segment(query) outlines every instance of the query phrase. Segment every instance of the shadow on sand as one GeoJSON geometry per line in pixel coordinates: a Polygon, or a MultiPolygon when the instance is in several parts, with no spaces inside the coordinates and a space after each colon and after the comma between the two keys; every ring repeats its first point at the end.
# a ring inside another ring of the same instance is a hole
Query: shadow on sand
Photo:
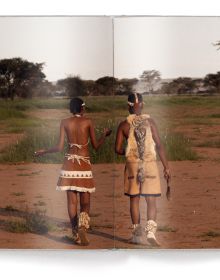
{"type": "MultiPolygon", "coordinates": [[[[110,233],[104,232],[100,230],[97,230],[94,225],[88,232],[89,235],[93,235],[107,239],[114,241],[113,242],[113,243],[116,241],[121,242],[126,244],[130,244],[128,240],[128,239],[120,237],[110,233]]],[[[0,208],[0,216],[5,217],[21,218],[25,218],[30,215],[33,214],[28,211],[24,211],[16,209],[10,208],[0,208]]],[[[54,235],[50,232],[45,233],[35,232],[31,232],[38,235],[42,235],[47,238],[56,242],[73,245],[73,240],[70,235],[69,237],[68,235],[64,236],[60,236],[54,235]]],[[[53,224],[56,228],[63,229],[61,228],[69,229],[71,228],[69,222],[63,219],[60,219],[43,215],[44,219],[48,222],[46,223],[53,224]]],[[[9,220],[5,219],[0,219],[0,229],[8,231],[7,230],[7,225],[9,220]]],[[[113,231],[113,226],[111,229],[112,233],[113,231]]]]}

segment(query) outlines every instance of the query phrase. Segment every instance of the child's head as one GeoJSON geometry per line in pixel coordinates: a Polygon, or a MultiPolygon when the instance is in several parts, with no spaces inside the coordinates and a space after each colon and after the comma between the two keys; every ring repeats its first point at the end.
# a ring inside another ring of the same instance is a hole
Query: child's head
{"type": "Polygon", "coordinates": [[[128,109],[131,114],[138,113],[140,113],[143,107],[143,98],[141,94],[139,93],[132,93],[128,95],[128,107],[129,105],[128,109]]]}
{"type": "Polygon", "coordinates": [[[81,98],[73,98],[72,100],[71,98],[70,105],[70,112],[74,114],[80,114],[82,111],[85,105],[85,104],[81,98]]]}

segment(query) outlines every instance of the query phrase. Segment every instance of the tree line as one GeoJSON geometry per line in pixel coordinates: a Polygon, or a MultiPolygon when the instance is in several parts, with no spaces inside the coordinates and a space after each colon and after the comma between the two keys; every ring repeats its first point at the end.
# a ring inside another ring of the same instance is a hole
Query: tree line
{"type": "Polygon", "coordinates": [[[19,58],[12,58],[10,59],[4,59],[0,60],[0,97],[13,100],[15,97],[24,98],[30,98],[36,96],[46,97],[53,96],[65,96],[72,97],[76,96],[123,95],[127,95],[134,90],[146,94],[175,94],[179,95],[184,94],[207,94],[220,93],[220,72],[208,74],[203,78],[181,77],[167,81],[162,79],[159,71],[155,70],[145,70],[138,78],[127,79],[129,78],[119,79],[108,76],[102,77],[96,80],[84,80],[77,76],[70,76],[64,79],[60,79],[55,84],[46,80],[46,76],[43,71],[44,63],[35,63],[19,58]]]}

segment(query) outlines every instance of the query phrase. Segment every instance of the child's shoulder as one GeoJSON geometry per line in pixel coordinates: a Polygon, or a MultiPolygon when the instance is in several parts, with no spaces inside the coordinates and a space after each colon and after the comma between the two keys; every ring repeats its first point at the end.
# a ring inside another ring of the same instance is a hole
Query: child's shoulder
{"type": "Polygon", "coordinates": [[[70,121],[71,119],[71,117],[67,117],[69,118],[65,118],[61,120],[61,123],[66,123],[70,121]]]}
{"type": "Polygon", "coordinates": [[[129,123],[127,124],[131,124],[134,119],[136,116],[135,114],[131,114],[129,115],[128,115],[124,122],[129,123]]]}
{"type": "Polygon", "coordinates": [[[128,119],[126,117],[126,119],[120,122],[119,126],[124,126],[128,124],[128,119]]]}
{"type": "MultiPolygon", "coordinates": [[[[83,116],[82,116],[78,118],[76,118],[76,119],[84,121],[91,121],[91,119],[87,117],[83,116]]],[[[66,118],[61,120],[61,122],[67,122],[72,121],[74,117],[71,116],[71,117],[66,118]]]]}
{"type": "Polygon", "coordinates": [[[91,118],[84,116],[83,115],[82,120],[83,120],[89,123],[93,123],[93,120],[91,118]]]}
{"type": "Polygon", "coordinates": [[[151,127],[155,127],[156,125],[156,124],[153,118],[152,119],[151,117],[147,119],[151,127]]]}
{"type": "Polygon", "coordinates": [[[148,114],[143,114],[141,115],[144,119],[145,118],[149,120],[151,119],[151,116],[148,114]]]}
{"type": "Polygon", "coordinates": [[[125,120],[121,121],[118,126],[118,130],[123,130],[129,125],[126,118],[125,120]]]}
{"type": "Polygon", "coordinates": [[[127,122],[130,124],[135,120],[137,119],[140,120],[146,119],[147,120],[151,120],[151,118],[149,114],[143,114],[139,115],[133,114],[131,114],[127,116],[126,121],[127,122]]]}

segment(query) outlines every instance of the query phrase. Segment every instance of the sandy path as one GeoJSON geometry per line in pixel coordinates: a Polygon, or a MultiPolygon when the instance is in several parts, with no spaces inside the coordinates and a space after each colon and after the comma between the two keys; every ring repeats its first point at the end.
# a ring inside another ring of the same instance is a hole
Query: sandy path
{"type": "MultiPolygon", "coordinates": [[[[1,181],[0,186],[0,248],[31,248],[72,249],[83,248],[72,244],[72,242],[64,237],[71,234],[66,207],[66,193],[54,191],[59,171],[60,165],[54,164],[23,164],[21,165],[0,165],[1,181]],[[28,233],[22,234],[7,232],[4,226],[4,220],[17,219],[17,213],[12,211],[5,211],[5,206],[12,206],[22,211],[38,209],[46,209],[46,214],[51,222],[56,225],[56,229],[45,235],[41,235],[28,233]]],[[[219,217],[220,207],[218,201],[220,194],[220,184],[219,163],[208,161],[198,162],[171,162],[173,194],[173,199],[170,203],[166,201],[163,187],[163,196],[158,199],[158,221],[159,227],[158,238],[163,248],[220,248],[220,237],[208,236],[207,232],[220,233],[219,217]]],[[[92,231],[88,234],[92,244],[85,248],[112,248],[114,244],[118,248],[149,248],[145,246],[137,246],[128,244],[127,240],[130,236],[129,199],[123,195],[123,164],[99,164],[92,166],[96,180],[97,192],[92,195],[91,211],[92,231]],[[113,202],[113,185],[115,185],[115,202],[113,202]],[[113,216],[113,209],[115,209],[115,226],[113,216]],[[114,238],[114,228],[115,230],[115,241],[114,238]]],[[[146,209],[144,200],[141,200],[142,224],[146,223],[144,218],[146,209]]]]}
{"type": "MultiPolygon", "coordinates": [[[[172,201],[167,202],[165,198],[165,185],[163,188],[163,196],[158,199],[158,225],[162,229],[158,231],[158,238],[163,248],[220,248],[220,227],[219,221],[220,209],[219,201],[220,195],[220,164],[213,162],[186,162],[171,162],[170,164],[173,176],[171,184],[173,188],[172,195],[172,201]],[[219,236],[208,236],[211,232],[219,236]]],[[[130,225],[129,214],[128,212],[129,208],[128,201],[121,197],[116,197],[117,210],[116,219],[116,236],[120,236],[125,238],[129,238],[128,228],[130,225]]],[[[121,242],[116,242],[116,247],[122,248],[133,247],[121,242]]],[[[143,218],[145,216],[146,206],[142,199],[141,213],[143,218]]],[[[120,192],[119,187],[121,183],[119,179],[116,183],[117,192],[120,192]]],[[[147,219],[142,218],[143,225],[147,219]]],[[[120,170],[122,173],[122,166],[120,170]]]]}
{"type": "MultiPolygon", "coordinates": [[[[28,233],[22,234],[6,232],[2,225],[0,235],[0,248],[7,248],[79,248],[63,238],[66,235],[70,235],[71,231],[69,225],[66,207],[66,193],[56,191],[55,188],[59,172],[60,165],[52,164],[23,164],[21,165],[0,165],[1,182],[0,191],[0,224],[5,219],[9,220],[17,218],[17,212],[5,211],[4,208],[8,206],[12,206],[23,211],[28,207],[29,211],[36,209],[46,209],[46,214],[51,222],[58,225],[58,230],[50,232],[46,235],[40,235],[28,233]]],[[[98,185],[97,191],[92,197],[92,208],[91,213],[93,229],[93,234],[90,234],[91,245],[88,248],[113,248],[113,211],[112,180],[110,172],[112,167],[108,165],[104,166],[98,165],[93,168],[96,175],[98,173],[99,181],[103,183],[98,185]],[[108,181],[106,178],[106,173],[110,174],[108,181]],[[103,167],[106,171],[103,173],[103,167]]]]}

